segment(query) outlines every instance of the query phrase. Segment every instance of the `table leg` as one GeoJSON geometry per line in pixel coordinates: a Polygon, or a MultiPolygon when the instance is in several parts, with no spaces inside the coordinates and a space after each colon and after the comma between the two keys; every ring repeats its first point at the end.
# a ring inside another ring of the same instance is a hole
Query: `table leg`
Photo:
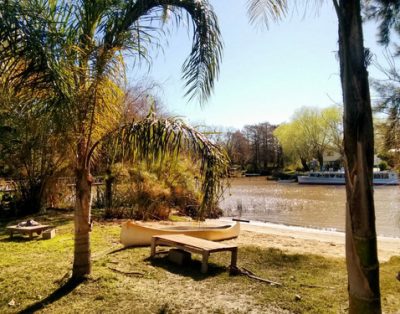
{"type": "Polygon", "coordinates": [[[29,234],[29,239],[33,239],[33,231],[30,231],[29,234]]]}
{"type": "Polygon", "coordinates": [[[238,248],[236,247],[237,248],[233,248],[231,252],[231,262],[230,267],[232,268],[237,266],[237,252],[238,248]]]}
{"type": "Polygon", "coordinates": [[[9,233],[11,240],[13,237],[13,231],[11,230],[10,229],[9,233]]]}
{"type": "Polygon", "coordinates": [[[201,271],[203,274],[207,273],[208,269],[208,262],[209,252],[203,252],[202,256],[202,260],[201,271]]]}
{"type": "Polygon", "coordinates": [[[151,245],[151,257],[154,257],[156,254],[156,238],[152,238],[151,245]]]}

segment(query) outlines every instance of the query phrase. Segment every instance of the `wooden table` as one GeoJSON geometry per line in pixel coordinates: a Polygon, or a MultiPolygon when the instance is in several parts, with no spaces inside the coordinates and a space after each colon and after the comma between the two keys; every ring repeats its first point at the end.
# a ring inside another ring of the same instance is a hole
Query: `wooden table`
{"type": "Polygon", "coordinates": [[[6,227],[6,229],[9,233],[10,234],[10,238],[12,238],[14,233],[27,234],[28,234],[30,239],[34,238],[33,237],[33,233],[37,233],[39,236],[42,232],[43,231],[52,228],[52,226],[48,225],[44,225],[30,226],[20,227],[16,225],[12,226],[10,226],[6,227]]]}
{"type": "Polygon", "coordinates": [[[238,249],[236,245],[229,245],[218,242],[211,241],[193,237],[181,234],[175,234],[173,235],[157,235],[152,237],[151,246],[151,257],[154,257],[157,253],[155,248],[159,245],[164,245],[177,248],[187,252],[194,253],[202,255],[202,261],[201,272],[206,273],[208,269],[208,259],[210,254],[216,252],[227,251],[231,251],[231,260],[230,267],[236,267],[237,259],[237,251],[238,249]]]}

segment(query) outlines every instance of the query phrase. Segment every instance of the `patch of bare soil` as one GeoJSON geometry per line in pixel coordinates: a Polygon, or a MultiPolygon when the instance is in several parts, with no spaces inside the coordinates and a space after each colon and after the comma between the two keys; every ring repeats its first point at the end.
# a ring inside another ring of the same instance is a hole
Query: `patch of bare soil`
{"type": "Polygon", "coordinates": [[[184,277],[180,274],[176,274],[166,271],[164,279],[155,281],[137,281],[134,287],[129,288],[148,296],[149,300],[142,300],[143,303],[155,302],[154,297],[157,303],[165,304],[166,313],[202,314],[211,313],[246,313],[259,314],[263,313],[280,314],[291,313],[273,305],[261,304],[256,301],[255,297],[258,292],[250,289],[243,291],[243,285],[232,280],[227,283],[221,289],[221,283],[216,287],[213,281],[208,279],[198,280],[188,277],[184,277]],[[147,294],[142,292],[148,291],[147,294]]]}

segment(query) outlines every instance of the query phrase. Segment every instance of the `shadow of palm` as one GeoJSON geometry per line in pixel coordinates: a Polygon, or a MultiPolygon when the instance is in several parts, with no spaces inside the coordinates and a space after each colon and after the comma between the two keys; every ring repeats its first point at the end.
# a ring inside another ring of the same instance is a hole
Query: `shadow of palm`
{"type": "Polygon", "coordinates": [[[53,292],[48,296],[44,299],[33,304],[29,306],[23,310],[18,313],[22,314],[35,313],[35,312],[40,310],[44,308],[45,306],[53,303],[72,292],[75,288],[79,286],[85,279],[78,280],[74,279],[69,279],[66,283],[53,292]]]}

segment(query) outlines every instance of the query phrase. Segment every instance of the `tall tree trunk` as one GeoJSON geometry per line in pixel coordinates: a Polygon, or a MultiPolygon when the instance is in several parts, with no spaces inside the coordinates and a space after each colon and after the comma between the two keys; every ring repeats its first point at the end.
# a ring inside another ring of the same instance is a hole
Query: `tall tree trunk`
{"type": "Polygon", "coordinates": [[[112,184],[113,186],[114,177],[110,169],[107,169],[106,173],[105,186],[105,207],[106,217],[111,214],[112,203],[113,197],[112,184]]]}
{"type": "Polygon", "coordinates": [[[74,253],[73,272],[72,277],[79,280],[84,278],[91,273],[91,259],[90,242],[91,220],[91,216],[90,212],[91,206],[91,190],[92,180],[89,167],[85,166],[85,162],[82,160],[78,164],[76,171],[76,192],[75,217],[75,240],[74,253]]]}
{"type": "Polygon", "coordinates": [[[281,146],[279,144],[277,151],[277,168],[280,169],[284,169],[284,164],[283,151],[281,146]]]}
{"type": "Polygon", "coordinates": [[[340,65],[344,107],[344,145],[346,176],[346,192],[347,196],[346,209],[346,258],[348,275],[349,313],[381,313],[380,291],[379,284],[379,265],[377,255],[377,245],[375,223],[375,216],[372,181],[373,177],[373,151],[374,151],[372,118],[365,51],[363,44],[363,39],[359,0],[333,0],[336,8],[339,22],[339,47],[340,65]]]}
{"type": "Polygon", "coordinates": [[[300,160],[304,171],[308,171],[311,169],[308,167],[307,160],[305,158],[301,157],[300,156],[300,160]]]}
{"type": "Polygon", "coordinates": [[[320,172],[321,171],[323,171],[323,160],[324,162],[323,153],[319,151],[317,153],[317,158],[319,165],[320,172]]]}

